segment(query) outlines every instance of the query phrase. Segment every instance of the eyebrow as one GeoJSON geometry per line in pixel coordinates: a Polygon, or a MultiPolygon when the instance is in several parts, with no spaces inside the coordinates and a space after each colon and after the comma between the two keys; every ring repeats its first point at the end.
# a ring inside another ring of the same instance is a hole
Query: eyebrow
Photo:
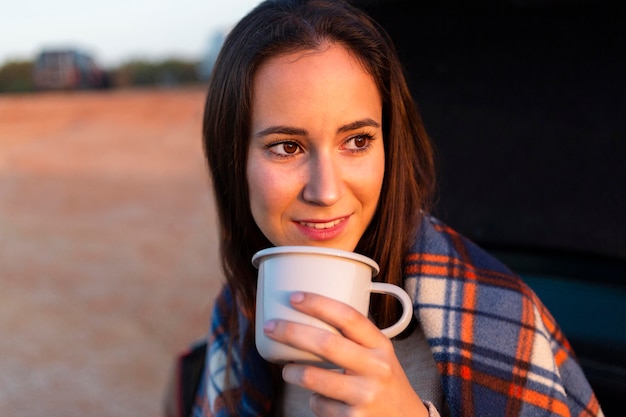
{"type": "MultiPolygon", "coordinates": [[[[308,134],[307,130],[289,126],[282,126],[271,126],[255,134],[255,136],[260,137],[276,134],[281,134],[293,136],[307,136],[308,134]]],[[[367,118],[359,120],[341,126],[337,129],[337,133],[347,132],[365,127],[370,127],[379,128],[381,124],[370,118],[367,118]]]]}

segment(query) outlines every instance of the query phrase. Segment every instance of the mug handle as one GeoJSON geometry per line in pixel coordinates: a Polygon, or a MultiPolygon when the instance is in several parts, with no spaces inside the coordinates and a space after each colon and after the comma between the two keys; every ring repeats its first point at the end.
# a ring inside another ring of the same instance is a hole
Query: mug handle
{"type": "Polygon", "coordinates": [[[413,315],[413,304],[411,299],[407,293],[403,289],[398,286],[389,283],[371,282],[371,293],[388,294],[393,296],[401,302],[403,310],[403,312],[399,320],[391,326],[381,330],[382,333],[389,338],[393,338],[405,330],[410,323],[413,315]]]}

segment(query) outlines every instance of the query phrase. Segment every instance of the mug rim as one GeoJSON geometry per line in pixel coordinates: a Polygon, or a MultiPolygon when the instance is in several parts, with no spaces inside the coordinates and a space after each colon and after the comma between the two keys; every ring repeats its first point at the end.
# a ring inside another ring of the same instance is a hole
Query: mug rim
{"type": "Polygon", "coordinates": [[[339,249],[313,246],[278,246],[276,247],[272,247],[261,250],[254,254],[252,258],[252,263],[255,268],[258,268],[261,261],[263,259],[271,256],[291,253],[314,254],[332,256],[350,259],[366,264],[372,268],[372,277],[378,275],[380,269],[378,264],[370,258],[364,255],[339,249]]]}

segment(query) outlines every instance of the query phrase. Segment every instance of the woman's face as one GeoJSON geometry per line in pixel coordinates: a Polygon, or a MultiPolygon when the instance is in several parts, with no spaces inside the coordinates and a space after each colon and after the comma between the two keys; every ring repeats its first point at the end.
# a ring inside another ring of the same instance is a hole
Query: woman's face
{"type": "Polygon", "coordinates": [[[271,243],[277,246],[288,245],[323,246],[353,251],[369,224],[377,207],[384,175],[384,151],[382,129],[382,104],[379,92],[373,79],[353,57],[341,46],[330,44],[318,50],[302,51],[272,58],[260,66],[254,78],[252,104],[252,120],[247,169],[251,211],[256,224],[271,243]]]}

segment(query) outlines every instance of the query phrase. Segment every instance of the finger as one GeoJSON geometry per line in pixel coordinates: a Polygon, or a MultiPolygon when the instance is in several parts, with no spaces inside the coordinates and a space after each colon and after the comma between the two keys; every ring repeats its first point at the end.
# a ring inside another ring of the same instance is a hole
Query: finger
{"type": "Polygon", "coordinates": [[[294,308],[304,313],[315,317],[327,323],[338,330],[346,337],[367,348],[376,348],[382,343],[389,341],[387,337],[383,335],[379,328],[365,316],[349,305],[327,297],[312,293],[297,292],[291,295],[290,302],[294,308]]]}
{"type": "Polygon", "coordinates": [[[309,406],[313,412],[317,416],[332,417],[349,415],[348,410],[349,406],[343,402],[315,393],[311,395],[309,402],[309,406]]]}
{"type": "Polygon", "coordinates": [[[385,363],[382,356],[371,354],[368,349],[341,335],[316,327],[288,321],[274,320],[267,323],[264,327],[265,334],[272,339],[301,350],[307,351],[352,373],[359,374],[371,373],[374,369],[384,369],[385,363]]]}
{"type": "Polygon", "coordinates": [[[356,404],[361,398],[361,393],[365,390],[362,386],[362,379],[358,377],[344,374],[341,370],[325,369],[310,365],[292,364],[288,364],[283,367],[282,375],[284,380],[289,383],[297,385],[327,397],[349,404],[356,404]]]}

